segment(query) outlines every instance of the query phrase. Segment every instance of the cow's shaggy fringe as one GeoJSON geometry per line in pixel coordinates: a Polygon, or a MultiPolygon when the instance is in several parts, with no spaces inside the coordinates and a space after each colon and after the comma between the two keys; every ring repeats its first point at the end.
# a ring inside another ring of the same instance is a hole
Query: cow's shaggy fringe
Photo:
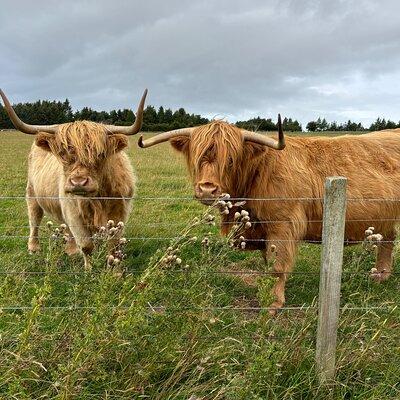
{"type": "Polygon", "coordinates": [[[88,121],[75,121],[77,122],[68,123],[60,125],[58,131],[53,140],[49,143],[52,150],[53,154],[59,154],[71,151],[74,153],[68,155],[76,158],[82,165],[89,166],[96,164],[99,160],[103,160],[106,156],[110,155],[109,138],[104,125],[88,121]]]}

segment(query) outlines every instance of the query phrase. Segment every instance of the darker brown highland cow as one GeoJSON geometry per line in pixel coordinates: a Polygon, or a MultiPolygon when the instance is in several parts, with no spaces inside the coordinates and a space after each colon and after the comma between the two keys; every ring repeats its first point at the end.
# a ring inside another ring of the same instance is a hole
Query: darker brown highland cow
{"type": "MultiPolygon", "coordinates": [[[[378,248],[375,272],[372,277],[379,281],[387,279],[391,275],[393,261],[392,256],[395,235],[396,219],[400,218],[400,202],[384,201],[388,199],[400,199],[400,129],[389,130],[357,136],[321,137],[288,137],[285,141],[279,117],[279,140],[275,141],[268,136],[246,131],[223,121],[214,121],[206,125],[163,133],[145,141],[139,138],[139,146],[148,147],[168,140],[174,148],[184,154],[194,185],[195,197],[207,205],[223,193],[229,193],[232,198],[248,198],[245,207],[250,213],[252,221],[263,221],[253,225],[247,234],[248,239],[260,239],[248,242],[251,249],[261,249],[266,258],[276,248],[274,270],[279,278],[274,288],[275,300],[271,306],[275,311],[285,304],[285,283],[294,263],[297,247],[300,241],[321,241],[322,224],[318,221],[322,221],[324,184],[325,178],[331,176],[344,176],[348,178],[347,195],[349,199],[347,207],[345,237],[347,241],[362,241],[365,237],[365,230],[371,225],[385,238],[378,248]],[[365,199],[379,199],[371,202],[365,199]]],[[[222,222],[222,232],[226,233],[230,226],[225,218],[222,222]]]]}
{"type": "MultiPolygon", "coordinates": [[[[4,93],[0,91],[6,110],[16,129],[22,132],[35,135],[29,156],[28,169],[28,179],[26,192],[30,229],[28,248],[31,253],[39,250],[39,226],[45,212],[60,223],[66,223],[71,239],[66,246],[66,253],[73,254],[79,250],[83,253],[86,267],[90,267],[89,256],[93,248],[93,235],[101,226],[105,226],[108,220],[126,223],[131,207],[131,199],[134,194],[136,178],[129,160],[123,149],[129,144],[127,136],[138,133],[142,124],[144,104],[147,92],[145,91],[138,107],[135,123],[131,126],[114,126],[85,121],[79,121],[57,125],[45,126],[29,125],[21,121],[15,113],[4,93]]],[[[109,244],[112,249],[122,233],[122,228],[112,239],[109,244]]]]}

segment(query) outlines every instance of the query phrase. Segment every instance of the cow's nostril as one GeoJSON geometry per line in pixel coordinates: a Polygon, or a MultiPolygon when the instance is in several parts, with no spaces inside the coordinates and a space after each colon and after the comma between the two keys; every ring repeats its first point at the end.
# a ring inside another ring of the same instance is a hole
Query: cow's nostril
{"type": "Polygon", "coordinates": [[[71,183],[75,186],[85,186],[88,182],[88,178],[86,177],[75,177],[70,179],[71,183]]]}
{"type": "Polygon", "coordinates": [[[199,188],[202,193],[208,195],[213,195],[217,194],[218,190],[218,187],[215,185],[209,182],[207,182],[199,185],[199,188]]]}

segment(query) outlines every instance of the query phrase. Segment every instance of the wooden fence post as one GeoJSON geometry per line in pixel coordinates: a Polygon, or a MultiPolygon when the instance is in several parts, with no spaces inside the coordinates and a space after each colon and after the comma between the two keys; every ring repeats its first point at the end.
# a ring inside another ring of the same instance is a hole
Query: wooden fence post
{"type": "Polygon", "coordinates": [[[324,384],[334,379],[335,374],[336,348],[340,304],[340,296],[343,254],[346,205],[346,187],[347,179],[343,177],[328,177],[325,182],[322,239],[322,249],[320,279],[319,291],[317,340],[316,345],[316,366],[320,383],[324,384]]]}

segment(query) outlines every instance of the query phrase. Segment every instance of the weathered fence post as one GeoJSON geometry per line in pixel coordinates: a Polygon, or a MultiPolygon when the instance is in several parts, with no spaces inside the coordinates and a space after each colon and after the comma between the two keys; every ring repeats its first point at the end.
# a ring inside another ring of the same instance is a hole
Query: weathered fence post
{"type": "Polygon", "coordinates": [[[324,384],[333,379],[335,374],[336,349],[337,333],[340,305],[340,295],[343,253],[346,204],[346,185],[347,179],[343,177],[331,177],[326,179],[325,184],[323,219],[321,269],[320,274],[318,324],[317,332],[316,355],[316,365],[320,383],[324,384]]]}

